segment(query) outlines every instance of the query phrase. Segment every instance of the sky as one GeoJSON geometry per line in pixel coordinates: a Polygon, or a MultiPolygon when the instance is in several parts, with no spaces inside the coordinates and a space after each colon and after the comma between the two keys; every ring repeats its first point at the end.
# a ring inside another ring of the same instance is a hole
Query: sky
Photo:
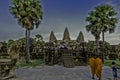
{"type": "MultiPolygon", "coordinates": [[[[118,21],[120,18],[120,0],[41,0],[42,9],[43,13],[43,19],[38,29],[35,29],[31,31],[31,37],[35,37],[36,34],[40,34],[42,35],[44,40],[47,41],[49,41],[49,36],[51,31],[53,31],[55,35],[58,40],[62,40],[64,31],[67,26],[68,29],[70,34],[70,38],[73,40],[75,40],[77,37],[80,31],[82,31],[84,38],[86,42],[90,40],[95,40],[93,35],[89,32],[87,32],[85,26],[87,25],[86,18],[90,12],[91,11],[93,11],[95,7],[100,5],[103,4],[109,4],[113,6],[115,11],[119,14],[117,14],[118,21]]],[[[23,26],[18,25],[17,19],[14,18],[11,14],[9,10],[9,9],[11,5],[11,0],[0,0],[0,41],[7,41],[10,39],[18,39],[24,37],[25,37],[25,29],[21,27],[23,26]]],[[[120,22],[119,20],[114,33],[111,34],[107,33],[109,32],[105,33],[105,41],[106,41],[113,45],[118,44],[120,43],[120,22]]]]}

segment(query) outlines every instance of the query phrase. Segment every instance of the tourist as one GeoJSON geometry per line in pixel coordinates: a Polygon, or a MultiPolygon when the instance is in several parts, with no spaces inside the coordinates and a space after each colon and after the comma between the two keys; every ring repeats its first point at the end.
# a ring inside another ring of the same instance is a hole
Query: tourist
{"type": "Polygon", "coordinates": [[[115,65],[117,63],[113,62],[112,63],[112,69],[114,80],[117,80],[117,69],[115,65]]]}

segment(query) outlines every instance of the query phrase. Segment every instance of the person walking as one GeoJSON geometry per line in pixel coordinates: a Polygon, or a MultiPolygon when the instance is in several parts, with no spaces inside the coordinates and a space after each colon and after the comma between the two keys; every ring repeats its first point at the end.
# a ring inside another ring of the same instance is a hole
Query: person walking
{"type": "Polygon", "coordinates": [[[90,68],[92,76],[92,79],[96,79],[94,78],[95,72],[95,58],[93,57],[92,56],[89,60],[90,68]]]}
{"type": "Polygon", "coordinates": [[[117,69],[115,65],[117,64],[114,62],[112,62],[112,69],[114,80],[118,80],[117,77],[117,69]]]}
{"type": "Polygon", "coordinates": [[[99,57],[97,57],[95,61],[96,63],[96,72],[95,72],[98,79],[99,80],[103,80],[101,79],[102,75],[102,59],[99,57]]]}

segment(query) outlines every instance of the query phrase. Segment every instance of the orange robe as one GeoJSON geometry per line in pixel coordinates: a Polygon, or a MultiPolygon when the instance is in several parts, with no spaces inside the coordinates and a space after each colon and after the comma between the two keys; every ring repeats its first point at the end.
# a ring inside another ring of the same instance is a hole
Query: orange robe
{"type": "Polygon", "coordinates": [[[102,60],[100,58],[96,58],[95,62],[96,64],[96,75],[99,79],[100,80],[101,80],[101,76],[102,68],[102,60]]]}
{"type": "Polygon", "coordinates": [[[95,57],[94,59],[93,57],[89,59],[89,62],[92,75],[94,78],[96,68],[95,65],[95,57]]]}

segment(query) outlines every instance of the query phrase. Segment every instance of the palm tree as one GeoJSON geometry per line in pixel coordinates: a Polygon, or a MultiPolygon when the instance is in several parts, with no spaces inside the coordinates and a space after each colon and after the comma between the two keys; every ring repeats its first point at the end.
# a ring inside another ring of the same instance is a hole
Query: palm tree
{"type": "Polygon", "coordinates": [[[86,20],[89,22],[89,25],[86,26],[86,28],[89,32],[90,30],[93,35],[94,35],[98,32],[98,38],[100,38],[100,36],[99,36],[102,31],[103,46],[103,50],[104,48],[104,32],[105,32],[109,31],[110,33],[114,32],[114,30],[116,26],[117,21],[116,17],[116,13],[111,5],[104,4],[106,5],[101,5],[96,7],[94,11],[91,11],[91,13],[89,13],[89,18],[88,16],[86,20]],[[93,32],[96,31],[97,31],[97,32],[93,32]]]}
{"type": "Polygon", "coordinates": [[[95,55],[99,54],[98,53],[98,48],[100,37],[101,30],[99,28],[99,23],[96,22],[92,20],[93,14],[92,16],[93,12],[92,12],[88,18],[87,16],[87,20],[88,22],[89,20],[90,24],[86,26],[86,28],[88,32],[91,31],[91,35],[92,33],[95,38],[96,42],[96,50],[95,55]]]}
{"type": "Polygon", "coordinates": [[[103,42],[103,46],[102,51],[103,49],[103,54],[102,57],[104,63],[104,52],[105,54],[104,50],[105,46],[104,35],[105,32],[109,31],[109,33],[113,33],[115,29],[117,21],[116,14],[118,13],[116,13],[111,5],[105,4],[106,5],[101,5],[96,7],[95,10],[96,8],[97,15],[96,16],[99,21],[100,27],[101,27],[102,35],[103,42]]]}
{"type": "Polygon", "coordinates": [[[26,48],[27,52],[26,50],[27,54],[26,61],[28,64],[30,60],[29,48],[29,44],[30,30],[34,29],[34,27],[35,25],[37,29],[42,19],[42,14],[43,16],[42,9],[42,8],[39,0],[12,0],[12,5],[10,7],[10,11],[15,18],[17,18],[18,22],[18,24],[22,26],[22,27],[26,29],[26,44],[27,42],[26,46],[27,50],[26,48]]]}

